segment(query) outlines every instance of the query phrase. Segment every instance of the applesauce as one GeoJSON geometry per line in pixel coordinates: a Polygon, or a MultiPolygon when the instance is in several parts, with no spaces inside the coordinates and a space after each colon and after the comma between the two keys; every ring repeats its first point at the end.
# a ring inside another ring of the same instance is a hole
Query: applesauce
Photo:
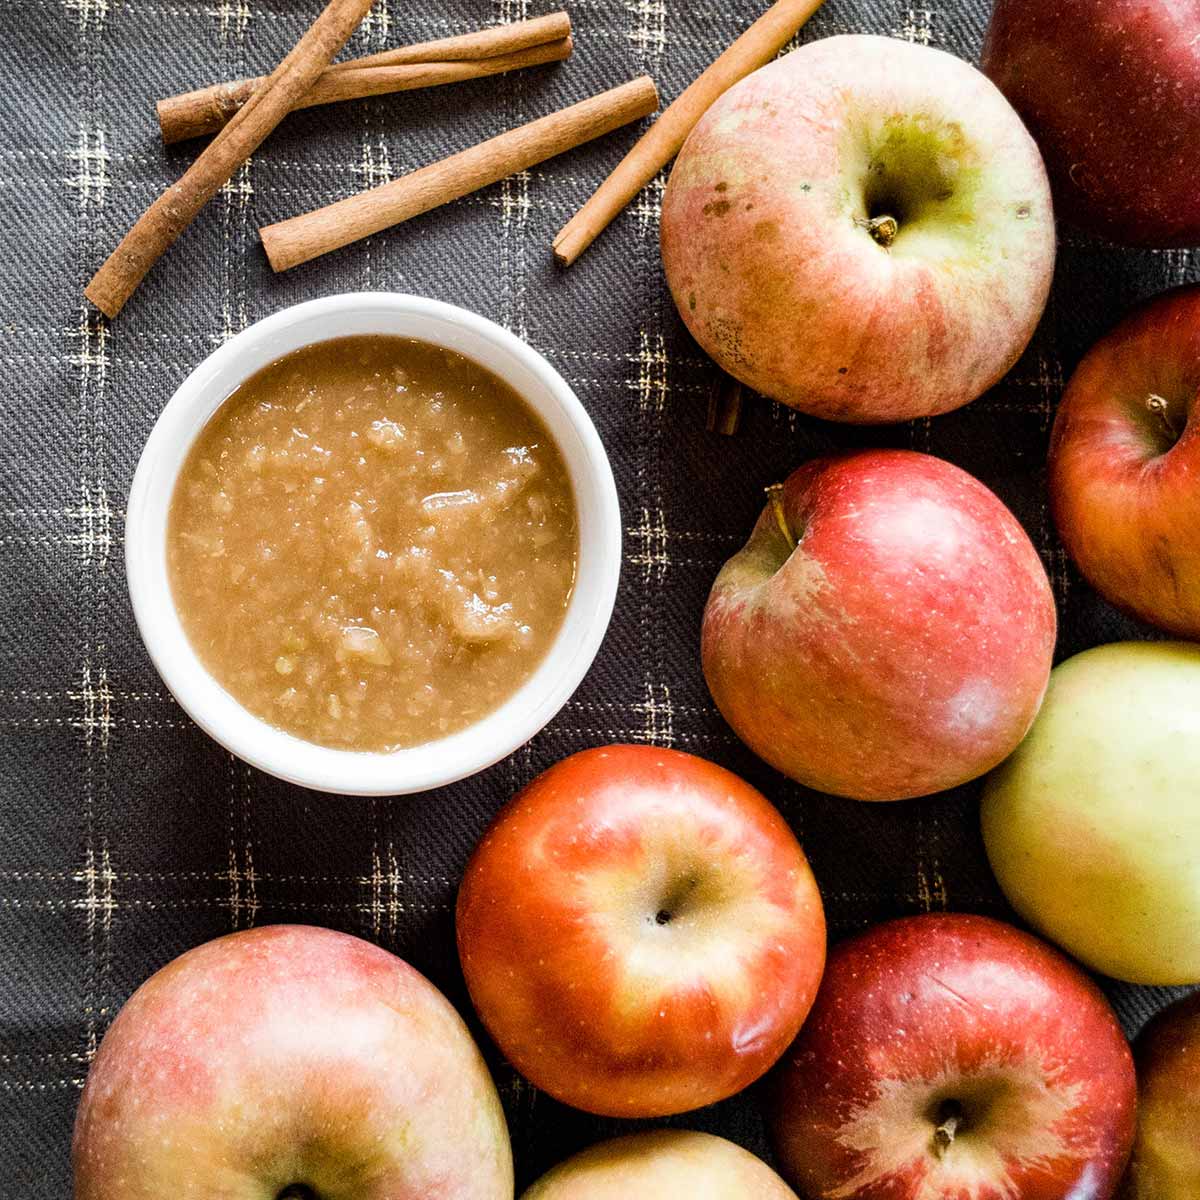
{"type": "Polygon", "coordinates": [[[461,730],[500,706],[534,671],[559,631],[572,592],[577,558],[577,522],[573,492],[562,455],[538,417],[510,387],[482,366],[454,352],[412,339],[372,335],[331,340],[295,351],[260,371],[234,391],[200,434],[179,475],[168,518],[168,568],[175,605],[190,642],[209,672],[244,707],[270,723],[310,742],[343,749],[383,751],[415,745],[461,730]]]}

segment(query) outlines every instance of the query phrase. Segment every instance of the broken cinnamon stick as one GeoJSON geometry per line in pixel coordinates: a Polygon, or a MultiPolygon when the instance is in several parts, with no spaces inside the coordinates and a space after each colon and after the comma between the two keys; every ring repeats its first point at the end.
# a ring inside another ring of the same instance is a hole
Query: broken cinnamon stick
{"type": "MultiPolygon", "coordinates": [[[[547,16],[449,38],[396,48],[329,66],[297,108],[461,81],[565,59],[571,52],[571,22],[565,11],[547,16]],[[366,71],[387,71],[380,75],[367,75],[366,71]]],[[[215,132],[225,125],[265,81],[265,76],[217,84],[161,100],[156,105],[163,143],[169,144],[215,132]]]]}
{"type": "Polygon", "coordinates": [[[372,0],[332,0],[264,84],[179,179],[146,210],[88,284],[84,295],[110,319],[116,316],[155,262],[173,244],[212,196],[227,182],[314,83],[369,10],[372,0]]]}
{"type": "Polygon", "coordinates": [[[732,436],[737,433],[740,426],[743,406],[743,385],[737,380],[723,372],[719,372],[710,392],[706,424],[707,431],[732,436]]]}
{"type": "Polygon", "coordinates": [[[556,258],[562,266],[570,266],[646,184],[677,154],[693,127],[723,93],[753,71],[770,62],[819,7],[823,0],[779,0],[704,71],[667,109],[555,238],[553,246],[556,258]]]}
{"type": "Polygon", "coordinates": [[[437,207],[564,152],[653,112],[659,103],[654,82],[646,76],[519,127],[406,176],[325,207],[260,229],[260,236],[273,269],[279,273],[437,207]]]}

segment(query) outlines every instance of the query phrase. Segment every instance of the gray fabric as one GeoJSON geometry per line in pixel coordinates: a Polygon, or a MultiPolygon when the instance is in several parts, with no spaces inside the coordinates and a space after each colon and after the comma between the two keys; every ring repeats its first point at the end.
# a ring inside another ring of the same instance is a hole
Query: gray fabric
{"type": "MultiPolygon", "coordinates": [[[[1009,380],[966,411],[892,430],[835,429],[757,400],[735,440],[705,434],[702,414],[714,371],[684,333],[662,281],[655,242],[660,184],[648,190],[571,272],[557,271],[548,249],[553,234],[635,137],[630,129],[359,245],[275,279],[256,241],[256,227],[389,178],[647,70],[670,99],[765,6],[762,0],[576,0],[577,54],[568,64],[463,86],[307,112],[289,119],[208,208],[111,327],[82,303],[82,286],[141,209],[185,167],[195,147],[160,148],[152,113],[155,97],[272,66],[319,8],[316,0],[0,0],[2,340],[0,558],[0,1196],[61,1197],[67,1193],[69,1128],[89,1057],[119,1005],[152,970],[194,943],[252,923],[320,922],[371,938],[414,962],[469,1012],[455,958],[452,913],[457,876],[488,818],[517,787],[569,751],[612,740],[648,741],[698,752],[745,774],[781,807],[807,845],[837,935],[890,915],[943,907],[1005,913],[981,852],[974,786],[931,801],[870,808],[815,795],[787,782],[742,750],[709,703],[697,661],[697,622],[715,570],[749,530],[766,485],[830,446],[902,445],[942,455],[981,476],[1018,512],[1051,570],[1062,619],[1059,656],[1139,631],[1094,596],[1066,561],[1046,514],[1042,474],[1048,431],[1063,379],[1087,345],[1135,300],[1194,274],[1192,253],[1122,253],[1065,231],[1056,290],[1040,334],[1009,380]],[[615,618],[600,660],[563,714],[527,747],[475,780],[420,798],[370,801],[302,793],[234,762],[183,717],[151,668],[133,627],[122,575],[122,510],[134,463],[156,414],[198,359],[249,322],[305,298],[353,289],[411,290],[459,303],[505,323],[550,357],[592,412],[617,470],[626,530],[625,570],[615,618]]],[[[892,34],[977,56],[986,18],[985,0],[827,0],[804,37],[860,30],[892,34]]],[[[510,1118],[521,1181],[616,1126],[562,1108],[519,1081],[489,1048],[510,1118]]],[[[448,0],[419,6],[382,0],[350,46],[356,54],[546,11],[517,0],[448,0]]],[[[765,1148],[752,1096],[679,1120],[765,1148]]],[[[1108,986],[1129,1028],[1134,1028],[1167,994],[1108,986]]]]}

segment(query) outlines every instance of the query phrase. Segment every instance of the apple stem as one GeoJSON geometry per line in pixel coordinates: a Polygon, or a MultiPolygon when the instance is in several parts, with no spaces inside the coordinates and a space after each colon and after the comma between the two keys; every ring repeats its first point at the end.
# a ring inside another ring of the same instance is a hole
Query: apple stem
{"type": "Polygon", "coordinates": [[[940,1160],[953,1143],[962,1118],[960,1113],[951,1109],[934,1131],[933,1148],[936,1155],[940,1160]]]}
{"type": "Polygon", "coordinates": [[[892,245],[899,231],[899,224],[896,218],[890,215],[881,215],[868,220],[865,224],[868,231],[877,243],[886,249],[892,245]]]}
{"type": "Polygon", "coordinates": [[[777,483],[766,487],[766,491],[778,526],[788,545],[790,550],[795,550],[797,543],[790,528],[783,505],[783,494],[784,488],[782,484],[777,483]]]}
{"type": "Polygon", "coordinates": [[[1171,420],[1169,415],[1170,405],[1166,398],[1158,394],[1150,393],[1145,404],[1148,410],[1158,416],[1165,429],[1171,438],[1177,441],[1180,437],[1180,433],[1171,420]]]}

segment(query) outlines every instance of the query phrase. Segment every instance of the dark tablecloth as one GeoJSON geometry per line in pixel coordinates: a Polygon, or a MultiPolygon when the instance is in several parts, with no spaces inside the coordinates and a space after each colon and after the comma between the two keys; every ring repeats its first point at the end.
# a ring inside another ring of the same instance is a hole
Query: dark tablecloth
{"type": "MultiPolygon", "coordinates": [[[[185,167],[195,147],[161,148],[152,100],[198,84],[270,68],[319,8],[313,0],[0,0],[0,262],[0,448],[0,1196],[60,1198],[67,1194],[70,1126],[91,1053],[121,1003],[151,971],[191,945],[230,930],[281,920],[325,924],[372,938],[421,968],[470,1015],[454,951],[452,907],[459,871],[490,816],[517,787],[570,751],[613,740],[652,742],[704,754],[744,774],[779,805],[807,846],[836,936],[890,915],[948,908],[1005,914],[978,838],[975,785],[928,801],[869,807],[816,795],[786,781],[742,749],[710,705],[698,665],[697,624],[715,570],[748,532],[766,485],[830,446],[899,445],[943,455],[981,477],[1015,509],[1044,557],[1061,611],[1060,657],[1117,637],[1147,635],[1096,598],[1066,560],[1047,515],[1042,473],[1048,430],[1064,378],[1089,343],[1134,301],[1194,275],[1192,252],[1121,252],[1065,230],[1054,297],[1033,345],[1008,381],[962,412],[893,429],[838,429],[756,400],[734,440],[704,433],[703,411],[714,370],[683,331],[662,279],[656,245],[660,180],[569,273],[552,265],[550,238],[635,138],[630,129],[278,279],[272,276],[256,239],[256,227],[382,181],[647,70],[670,99],[766,5],[760,0],[572,0],[578,50],[568,64],[460,86],[294,115],[219,195],[111,326],[83,303],[82,286],[141,209],[185,167]],[[522,751],[471,781],[419,798],[366,800],[305,793],[235,762],[183,716],[148,663],[131,618],[122,569],[122,509],[134,464],[153,421],[179,382],[207,352],[250,322],[302,299],[361,288],[414,291],[458,303],[504,323],[545,353],[577,390],[609,447],[620,490],[626,538],[622,589],[606,644],[591,674],[560,716],[522,751]]],[[[803,37],[871,30],[978,56],[987,0],[828,0],[803,37]]],[[[618,1125],[564,1109],[524,1083],[488,1048],[510,1119],[520,1182],[618,1125]]],[[[547,11],[520,0],[380,1],[349,47],[358,54],[547,11]]],[[[766,1151],[752,1095],[679,1119],[766,1151]]],[[[1105,984],[1131,1031],[1167,995],[1105,984]]]]}

